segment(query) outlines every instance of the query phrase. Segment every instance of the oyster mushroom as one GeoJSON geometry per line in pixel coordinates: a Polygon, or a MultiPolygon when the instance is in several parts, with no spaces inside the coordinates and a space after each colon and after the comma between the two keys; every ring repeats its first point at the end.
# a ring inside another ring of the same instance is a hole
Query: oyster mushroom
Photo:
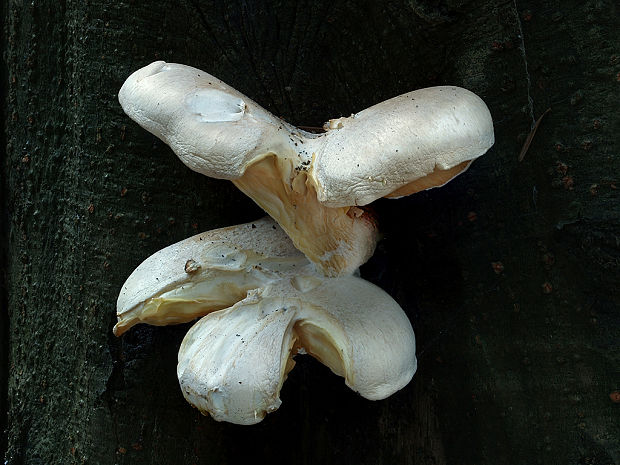
{"type": "Polygon", "coordinates": [[[168,325],[188,322],[211,311],[229,307],[245,297],[248,291],[259,288],[272,281],[285,271],[300,269],[308,264],[306,258],[295,248],[280,227],[272,219],[266,218],[251,223],[204,232],[167,247],[153,254],[137,267],[123,285],[117,301],[117,315],[118,321],[113,330],[118,337],[139,322],[154,325],[168,325]]]}
{"type": "Polygon", "coordinates": [[[118,323],[114,330],[117,335],[135,323],[171,324],[202,316],[186,335],[180,348],[177,373],[183,394],[192,405],[217,420],[241,424],[254,424],[280,406],[279,392],[286,377],[295,364],[293,357],[300,351],[312,355],[345,379],[346,384],[366,398],[373,400],[383,399],[405,386],[416,371],[415,336],[405,313],[389,295],[373,284],[355,276],[325,277],[295,248],[282,230],[270,218],[255,222],[205,233],[169,246],[146,259],[128,279],[118,300],[118,323]],[[190,272],[185,271],[188,260],[192,260],[190,272]]]}
{"type": "Polygon", "coordinates": [[[473,160],[486,152],[494,142],[491,116],[484,102],[472,92],[456,87],[436,87],[410,92],[375,105],[350,117],[331,120],[326,124],[327,133],[313,134],[299,129],[276,117],[245,96],[208,73],[185,65],[169,64],[159,61],[138,70],[127,79],[119,93],[119,100],[126,113],[139,124],[167,143],[189,168],[211,177],[231,180],[277,221],[299,249],[327,276],[348,275],[372,255],[376,241],[376,228],[371,215],[362,207],[381,197],[398,197],[444,184],[465,170],[473,160]]]}

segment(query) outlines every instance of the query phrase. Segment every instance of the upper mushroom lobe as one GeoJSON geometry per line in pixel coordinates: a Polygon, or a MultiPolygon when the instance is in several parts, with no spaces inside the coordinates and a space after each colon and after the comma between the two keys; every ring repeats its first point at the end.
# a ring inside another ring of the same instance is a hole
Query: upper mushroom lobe
{"type": "Polygon", "coordinates": [[[128,78],[118,95],[121,105],[130,117],[167,143],[187,166],[207,176],[231,180],[279,223],[298,249],[327,276],[349,275],[372,255],[376,241],[376,227],[371,215],[363,206],[380,197],[397,197],[442,185],[465,170],[473,160],[487,151],[494,142],[491,116],[484,102],[472,92],[456,87],[436,87],[414,91],[385,101],[351,116],[329,121],[325,134],[312,134],[296,128],[270,113],[244,95],[207,73],[188,66],[156,62],[137,71],[128,78]]]}

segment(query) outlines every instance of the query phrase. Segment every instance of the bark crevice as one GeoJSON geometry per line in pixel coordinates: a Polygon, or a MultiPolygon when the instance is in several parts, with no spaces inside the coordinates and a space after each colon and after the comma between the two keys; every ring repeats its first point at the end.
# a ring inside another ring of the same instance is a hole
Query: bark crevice
{"type": "MultiPolygon", "coordinates": [[[[7,449],[8,394],[9,364],[8,360],[9,344],[8,280],[8,251],[9,233],[8,194],[7,175],[8,171],[7,142],[8,94],[7,90],[9,77],[5,54],[3,53],[0,59],[0,103],[0,119],[2,123],[2,129],[0,133],[0,458],[5,457],[7,449]]],[[[7,24],[7,2],[3,2],[0,6],[0,26],[4,37],[8,37],[7,24]]]]}

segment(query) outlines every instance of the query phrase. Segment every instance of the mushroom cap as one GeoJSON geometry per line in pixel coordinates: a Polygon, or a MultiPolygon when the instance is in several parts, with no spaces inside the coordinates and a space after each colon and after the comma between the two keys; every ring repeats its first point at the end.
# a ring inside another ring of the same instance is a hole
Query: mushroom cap
{"type": "Polygon", "coordinates": [[[300,163],[315,187],[318,200],[328,207],[360,206],[396,192],[399,196],[442,185],[466,169],[471,161],[485,153],[494,143],[493,124],[489,109],[477,95],[460,87],[445,86],[420,89],[392,98],[345,118],[330,120],[326,125],[328,133],[316,135],[298,129],[271,114],[247,97],[208,73],[189,66],[158,61],[134,72],[123,85],[119,93],[119,100],[126,113],[134,120],[167,143],[189,168],[211,177],[234,180],[241,177],[248,166],[270,155],[291,159],[294,164],[300,163]]]}
{"type": "MultiPolygon", "coordinates": [[[[331,207],[350,205],[365,205],[381,197],[387,196],[397,190],[436,171],[447,171],[484,154],[494,143],[492,118],[486,105],[477,95],[463,88],[445,86],[420,89],[382,102],[349,117],[330,121],[331,128],[316,153],[312,175],[317,187],[317,195],[320,202],[331,207]]],[[[439,187],[464,170],[460,170],[433,182],[423,188],[439,187]]]]}
{"type": "Polygon", "coordinates": [[[228,307],[245,297],[247,291],[261,286],[273,279],[275,275],[291,268],[308,266],[307,260],[293,245],[281,228],[269,216],[254,222],[213,230],[196,235],[160,250],[143,261],[131,274],[123,285],[117,300],[117,310],[118,322],[114,329],[115,335],[120,335],[139,322],[160,325],[180,323],[190,321],[211,311],[228,307]]]}
{"type": "Polygon", "coordinates": [[[281,405],[279,393],[287,374],[294,366],[293,356],[299,351],[313,355],[338,375],[343,376],[347,385],[370,401],[384,399],[408,384],[416,370],[415,337],[406,315],[394,300],[378,287],[357,277],[324,278],[305,276],[297,279],[279,281],[259,292],[253,293],[233,307],[211,313],[203,318],[190,329],[180,348],[177,372],[182,392],[186,399],[203,413],[211,415],[215,420],[243,424],[255,424],[281,405]]]}
{"type": "Polygon", "coordinates": [[[361,278],[353,276],[343,276],[338,278],[326,279],[310,290],[305,290],[301,298],[303,303],[295,329],[300,338],[299,345],[329,367],[334,373],[345,377],[346,384],[365,398],[372,400],[381,400],[406,386],[412,378],[417,368],[417,360],[415,354],[415,336],[410,322],[405,313],[395,300],[379,287],[361,278]]]}
{"type": "Polygon", "coordinates": [[[157,61],[140,69],[129,76],[119,91],[118,97],[123,110],[136,122],[170,146],[180,159],[191,169],[210,177],[225,179],[235,179],[243,175],[246,167],[271,152],[282,153],[287,143],[286,134],[295,129],[265,110],[250,99],[210,74],[186,65],[157,61]]]}

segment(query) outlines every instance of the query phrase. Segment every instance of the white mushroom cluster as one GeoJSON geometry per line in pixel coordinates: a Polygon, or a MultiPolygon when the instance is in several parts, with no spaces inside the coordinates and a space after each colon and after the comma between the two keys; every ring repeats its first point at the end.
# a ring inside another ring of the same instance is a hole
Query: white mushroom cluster
{"type": "Polygon", "coordinates": [[[125,282],[117,303],[118,322],[113,331],[118,336],[137,323],[164,325],[198,320],[181,343],[177,372],[183,395],[194,407],[218,420],[241,424],[255,424],[280,405],[279,392],[297,353],[307,353],[317,358],[362,396],[373,400],[385,398],[405,386],[416,372],[415,337],[406,315],[390,295],[353,274],[373,254],[377,236],[376,223],[364,206],[381,197],[399,197],[444,184],[468,168],[472,161],[490,148],[494,140],[491,116],[484,102],[472,92],[456,87],[439,87],[417,90],[388,100],[348,117],[331,120],[325,125],[326,133],[315,134],[300,130],[278,118],[215,77],[189,66],[155,62],[133,73],[122,86],[118,100],[131,118],[168,144],[188,167],[207,176],[230,180],[274,218],[203,233],[167,247],[145,260],[125,282]]]}
{"type": "Polygon", "coordinates": [[[301,351],[312,355],[345,379],[346,384],[368,399],[383,399],[410,382],[416,368],[414,333],[404,312],[391,297],[375,285],[355,276],[325,277],[297,250],[282,229],[269,217],[255,222],[202,233],[162,249],[143,262],[126,281],[118,299],[118,321],[113,333],[120,335],[139,322],[160,325],[186,322],[200,318],[187,334],[179,351],[178,376],[183,394],[190,403],[215,419],[241,424],[254,424],[280,405],[279,393],[287,374],[294,366],[293,356],[301,351]]]}

